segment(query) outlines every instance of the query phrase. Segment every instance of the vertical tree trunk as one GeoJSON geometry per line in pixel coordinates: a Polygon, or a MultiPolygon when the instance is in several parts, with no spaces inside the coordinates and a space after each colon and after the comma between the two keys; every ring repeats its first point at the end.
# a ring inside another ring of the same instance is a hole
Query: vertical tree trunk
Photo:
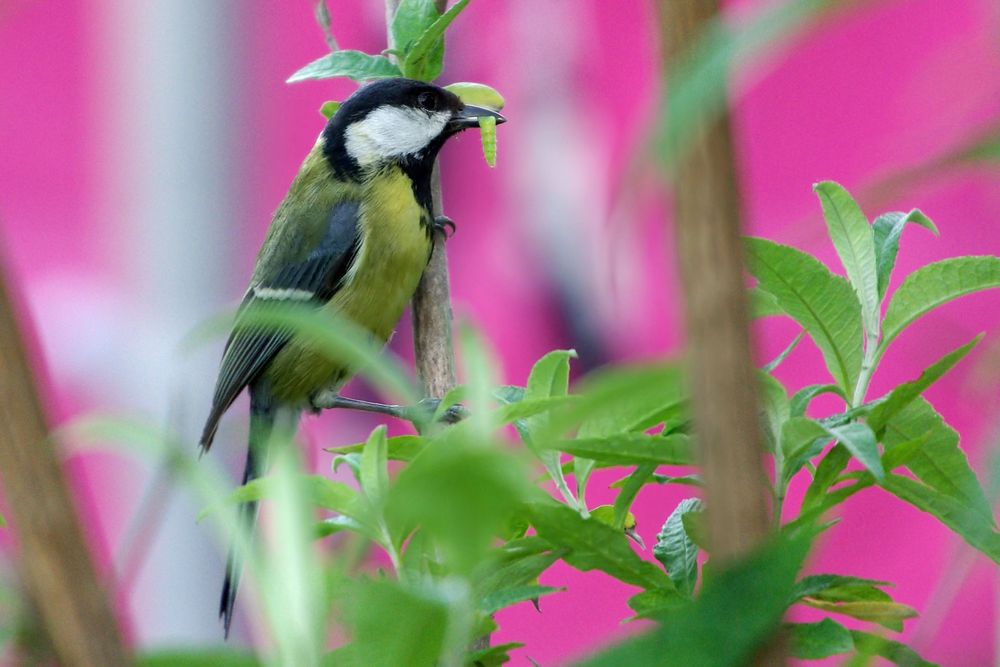
{"type": "Polygon", "coordinates": [[[50,437],[10,298],[0,274],[0,473],[12,516],[12,524],[20,542],[19,565],[33,607],[37,609],[46,634],[59,664],[69,667],[116,667],[128,665],[130,661],[104,590],[99,581],[71,499],[55,445],[50,437]]]}
{"type": "MultiPolygon", "coordinates": [[[[685,299],[685,317],[695,425],[706,486],[709,538],[712,555],[722,561],[744,554],[762,541],[768,530],[767,491],[756,396],[756,379],[751,354],[743,269],[743,252],[739,222],[740,206],[728,114],[721,114],[699,126],[674,168],[675,229],[679,267],[685,299]]],[[[662,0],[658,3],[665,59],[671,66],[684,57],[718,9],[719,0],[662,0]]]]}

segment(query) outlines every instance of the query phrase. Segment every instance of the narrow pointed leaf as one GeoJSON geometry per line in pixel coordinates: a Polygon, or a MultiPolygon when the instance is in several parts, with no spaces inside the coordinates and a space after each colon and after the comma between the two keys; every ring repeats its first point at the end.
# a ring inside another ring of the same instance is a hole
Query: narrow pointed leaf
{"type": "Polygon", "coordinates": [[[869,415],[866,421],[874,431],[878,432],[901,410],[909,404],[952,368],[971,351],[982,338],[982,333],[967,344],[947,354],[922,372],[916,380],[899,385],[890,392],[886,399],[878,404],[869,415]]]}
{"type": "Polygon", "coordinates": [[[378,504],[385,496],[389,483],[387,465],[387,442],[385,425],[379,425],[371,434],[364,448],[362,455],[360,478],[362,490],[373,503],[378,504]]]}
{"type": "Polygon", "coordinates": [[[797,346],[801,341],[805,334],[804,330],[798,334],[784,350],[777,356],[760,369],[766,373],[769,373],[776,369],[788,356],[797,346]]]}
{"type": "Polygon", "coordinates": [[[374,56],[359,51],[347,50],[340,50],[322,57],[305,66],[288,78],[287,83],[291,83],[313,79],[323,79],[339,77],[347,77],[356,81],[403,76],[402,72],[385,56],[378,55],[374,56]]]}
{"type": "Polygon", "coordinates": [[[803,510],[811,509],[821,505],[829,489],[836,481],[841,471],[843,471],[850,459],[850,453],[843,445],[838,444],[827,453],[818,465],[812,482],[808,488],[803,503],[803,510]]]}
{"type": "Polygon", "coordinates": [[[543,596],[563,591],[566,588],[535,585],[524,585],[504,589],[494,592],[480,600],[479,608],[483,613],[492,614],[500,610],[525,601],[536,600],[543,596]]]}
{"type": "Polygon", "coordinates": [[[851,454],[861,462],[872,474],[878,480],[884,479],[884,472],[874,432],[865,423],[853,422],[839,426],[824,426],[828,433],[849,450],[851,454]]]}
{"type": "Polygon", "coordinates": [[[470,0],[459,0],[429,26],[423,32],[406,52],[404,68],[408,77],[428,81],[432,81],[440,75],[442,69],[444,52],[443,41],[444,32],[468,4],[470,0]]]}
{"type": "Polygon", "coordinates": [[[790,653],[796,658],[806,660],[819,660],[835,655],[848,653],[854,651],[854,641],[849,631],[845,627],[831,619],[824,619],[817,623],[804,623],[784,624],[790,639],[790,653]]]}
{"type": "Polygon", "coordinates": [[[846,403],[848,399],[846,395],[842,389],[836,385],[827,384],[823,385],[816,384],[805,387],[794,394],[791,399],[790,404],[790,415],[794,417],[804,417],[809,404],[814,398],[824,394],[835,394],[841,397],[846,403]]]}
{"type": "Polygon", "coordinates": [[[939,667],[939,665],[925,660],[910,648],[898,642],[873,634],[856,630],[851,630],[851,635],[856,649],[861,656],[879,656],[900,667],[939,667]]]}
{"type": "Polygon", "coordinates": [[[694,465],[693,449],[690,438],[686,435],[659,436],[636,433],[626,433],[620,435],[601,438],[582,438],[554,442],[546,445],[547,448],[555,449],[580,457],[592,459],[602,464],[619,465],[639,465],[643,464],[668,465],[694,465]]]}
{"type": "Polygon", "coordinates": [[[1000,257],[984,256],[972,256],[947,259],[927,265],[910,274],[893,294],[883,321],[883,338],[879,348],[880,354],[907,327],[920,317],[934,309],[959,297],[983,290],[1000,287],[1000,257]]]}
{"type": "Polygon", "coordinates": [[[875,246],[872,231],[867,219],[856,202],[842,186],[831,181],[824,181],[813,186],[821,202],[828,231],[860,303],[866,331],[877,339],[880,326],[880,300],[878,295],[875,246]]]}
{"type": "Polygon", "coordinates": [[[913,209],[909,213],[895,212],[887,213],[880,216],[873,222],[872,227],[877,261],[878,293],[880,299],[884,297],[896,260],[901,235],[907,223],[914,223],[929,230],[936,235],[940,235],[933,222],[918,209],[913,209]]]}
{"type": "Polygon", "coordinates": [[[437,10],[435,0],[402,0],[399,3],[390,25],[390,31],[394,48],[401,52],[405,52],[427,28],[429,28],[440,15],[437,10]]]}
{"type": "Polygon", "coordinates": [[[841,614],[860,620],[874,622],[896,631],[902,631],[902,620],[918,617],[917,611],[912,608],[902,604],[884,601],[864,601],[837,603],[811,599],[807,599],[803,602],[809,606],[828,612],[841,614]]]}
{"type": "Polygon", "coordinates": [[[788,246],[779,245],[763,239],[749,238],[747,242],[750,269],[762,289],[774,296],[781,308],[807,331],[822,353],[828,369],[839,386],[847,393],[853,391],[861,367],[863,334],[861,324],[861,309],[856,295],[848,282],[834,275],[821,263],[811,256],[788,246]]]}

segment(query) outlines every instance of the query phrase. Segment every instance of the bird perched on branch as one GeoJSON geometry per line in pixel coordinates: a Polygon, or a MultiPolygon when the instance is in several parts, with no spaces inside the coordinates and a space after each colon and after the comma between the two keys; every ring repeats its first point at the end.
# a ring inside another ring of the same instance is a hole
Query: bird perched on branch
{"type": "MultiPolygon", "coordinates": [[[[493,110],[465,104],[453,93],[437,86],[406,79],[384,79],[362,87],[339,107],[306,157],[270,225],[224,353],[211,407],[200,441],[203,452],[210,448],[221,418],[245,387],[249,389],[251,416],[244,484],[261,475],[267,462],[266,446],[278,418],[293,424],[302,410],[329,407],[328,397],[336,394],[353,372],[344,362],[329,358],[293,332],[254,323],[251,314],[280,303],[308,304],[346,317],[384,345],[413,294],[430,257],[434,229],[450,222],[432,215],[431,173],[437,154],[447,139],[465,129],[478,126],[480,117],[493,116],[499,124],[505,119],[493,110]]],[[[236,551],[230,550],[219,610],[227,637],[230,628],[241,567],[236,551]]],[[[251,528],[257,517],[256,502],[241,505],[242,518],[251,528]]]]}

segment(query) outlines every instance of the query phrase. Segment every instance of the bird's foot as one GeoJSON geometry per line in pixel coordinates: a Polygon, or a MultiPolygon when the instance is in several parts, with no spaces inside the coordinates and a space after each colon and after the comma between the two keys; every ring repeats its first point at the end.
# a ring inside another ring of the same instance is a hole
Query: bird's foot
{"type": "MultiPolygon", "coordinates": [[[[438,413],[439,408],[441,404],[441,399],[424,398],[409,409],[423,414],[414,415],[418,417],[423,416],[423,420],[428,420],[438,413]]],[[[448,424],[454,424],[459,422],[468,416],[468,412],[459,402],[450,406],[437,416],[437,421],[448,424]]]]}
{"type": "Polygon", "coordinates": [[[456,230],[456,226],[453,220],[444,215],[440,215],[435,218],[433,224],[435,230],[442,232],[447,239],[453,236],[456,230]]]}

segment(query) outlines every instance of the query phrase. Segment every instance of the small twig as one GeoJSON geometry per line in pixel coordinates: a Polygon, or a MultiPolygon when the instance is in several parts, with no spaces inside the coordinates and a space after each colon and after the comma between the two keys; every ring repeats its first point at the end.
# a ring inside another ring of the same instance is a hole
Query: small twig
{"type": "Polygon", "coordinates": [[[332,31],[332,23],[330,14],[325,0],[317,0],[315,11],[315,17],[323,32],[325,40],[332,52],[340,50],[332,31]]]}

